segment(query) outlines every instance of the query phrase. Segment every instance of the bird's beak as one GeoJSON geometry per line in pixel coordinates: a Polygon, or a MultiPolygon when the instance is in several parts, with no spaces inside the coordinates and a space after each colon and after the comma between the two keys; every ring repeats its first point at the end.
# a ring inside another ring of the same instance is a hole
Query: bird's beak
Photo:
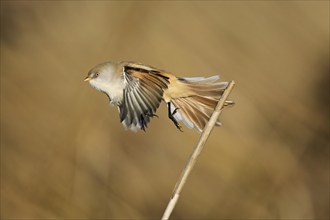
{"type": "Polygon", "coordinates": [[[85,82],[91,80],[91,78],[92,77],[88,76],[84,79],[85,82]]]}

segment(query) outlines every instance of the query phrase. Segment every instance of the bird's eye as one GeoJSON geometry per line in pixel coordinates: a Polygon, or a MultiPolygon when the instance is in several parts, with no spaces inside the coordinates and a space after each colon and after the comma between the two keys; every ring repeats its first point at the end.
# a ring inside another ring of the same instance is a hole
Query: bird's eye
{"type": "Polygon", "coordinates": [[[95,73],[94,76],[94,78],[97,78],[99,75],[99,73],[95,73]]]}

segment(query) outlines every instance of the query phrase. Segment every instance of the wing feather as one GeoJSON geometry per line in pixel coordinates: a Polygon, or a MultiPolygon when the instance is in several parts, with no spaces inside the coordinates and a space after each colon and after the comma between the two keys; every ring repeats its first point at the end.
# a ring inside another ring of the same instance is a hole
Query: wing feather
{"type": "Polygon", "coordinates": [[[124,81],[126,85],[124,89],[123,101],[119,106],[120,115],[120,119],[124,126],[132,130],[140,129],[145,130],[145,129],[150,121],[150,117],[153,117],[162,100],[164,91],[168,86],[168,78],[159,71],[150,67],[146,66],[139,65],[125,64],[123,70],[124,81]]]}

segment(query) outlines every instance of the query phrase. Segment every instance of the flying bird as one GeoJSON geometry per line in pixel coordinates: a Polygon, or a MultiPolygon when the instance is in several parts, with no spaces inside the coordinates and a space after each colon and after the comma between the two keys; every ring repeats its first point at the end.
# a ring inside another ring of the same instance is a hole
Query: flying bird
{"type": "MultiPolygon", "coordinates": [[[[84,80],[89,82],[91,86],[107,95],[111,104],[118,107],[121,122],[123,126],[133,131],[140,129],[145,131],[150,120],[154,116],[159,117],[155,114],[162,100],[167,104],[168,112],[168,116],[177,128],[182,131],[178,121],[182,121],[188,128],[194,128],[201,132],[207,123],[224,91],[228,85],[228,82],[218,82],[219,76],[203,77],[178,77],[167,71],[162,70],[146,65],[138,63],[125,61],[117,62],[108,61],[97,65],[90,70],[87,76],[84,80]]],[[[224,106],[230,106],[235,103],[231,101],[226,101],[224,106]]],[[[218,120],[216,125],[221,125],[218,120]]]]}

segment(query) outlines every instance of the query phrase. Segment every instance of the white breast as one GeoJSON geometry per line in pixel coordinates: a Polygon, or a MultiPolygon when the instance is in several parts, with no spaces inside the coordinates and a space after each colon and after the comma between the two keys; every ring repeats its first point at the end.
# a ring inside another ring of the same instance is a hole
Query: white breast
{"type": "Polygon", "coordinates": [[[93,87],[100,91],[104,92],[110,97],[112,105],[113,104],[118,104],[122,102],[123,96],[123,91],[125,87],[124,83],[121,78],[117,79],[112,79],[111,81],[97,80],[98,79],[91,80],[89,81],[92,87],[93,87]]]}

